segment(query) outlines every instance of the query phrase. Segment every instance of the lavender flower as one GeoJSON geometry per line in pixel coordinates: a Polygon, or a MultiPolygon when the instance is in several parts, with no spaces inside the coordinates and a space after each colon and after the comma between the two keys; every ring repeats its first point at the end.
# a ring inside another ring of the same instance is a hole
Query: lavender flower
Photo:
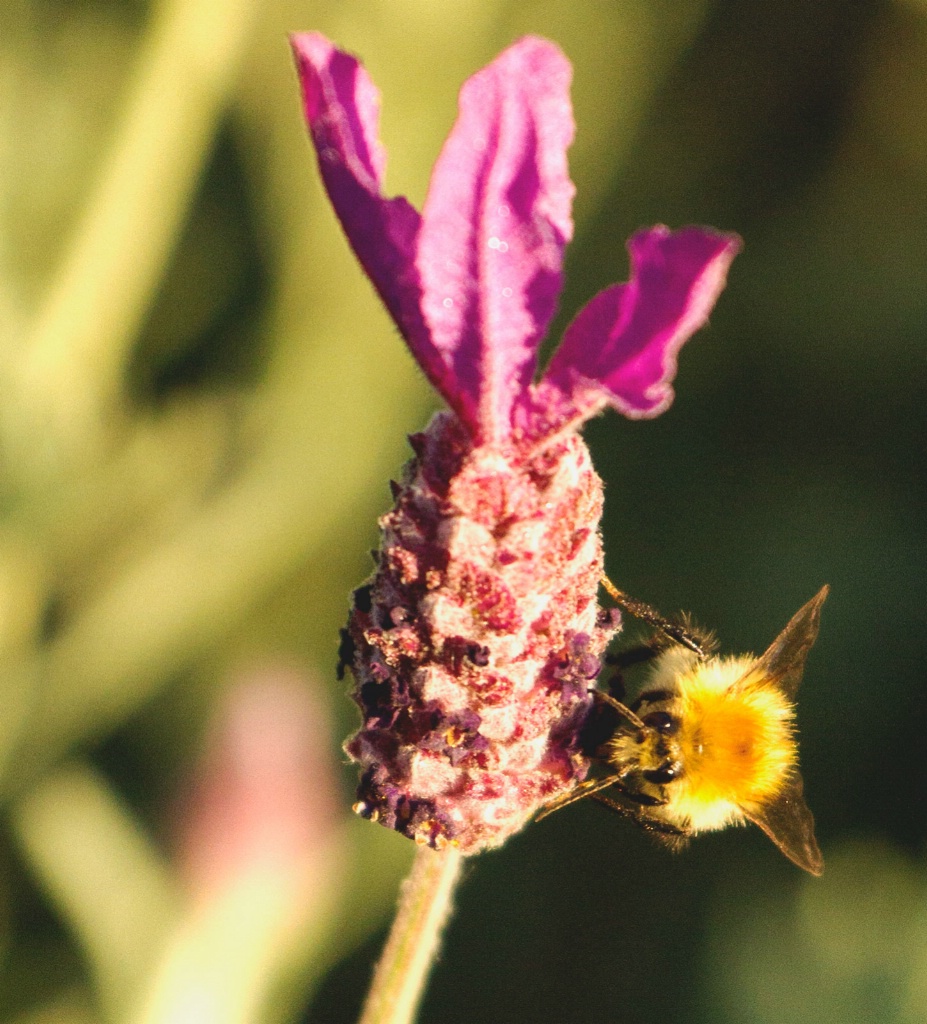
{"type": "Polygon", "coordinates": [[[566,155],[574,130],[569,96],[570,64],[553,43],[530,37],[519,40],[463,86],[456,123],[436,164],[423,212],[381,193],[386,154],[378,139],[379,95],[362,66],[319,34],[293,36],[307,119],[326,189],[351,245],[422,369],[450,407],[410,440],[415,454],[394,489],[395,507],[381,519],[382,538],[376,573],[356,592],[342,647],[342,661],[353,670],[363,725],[345,748],[362,769],[357,811],[434,848],[455,842],[465,854],[500,844],[547,802],[577,784],[589,766],[575,744],[602,653],[620,620],[596,605],[603,560],[599,529],[603,490],[577,429],[608,405],[633,418],[657,415],[670,404],[678,348],[708,317],[740,242],[735,236],[698,228],[644,230],[630,240],[632,280],[603,290],[578,314],[540,380],[535,384],[537,352],[561,292],[563,250],[572,235],[571,197],[566,155]]]}

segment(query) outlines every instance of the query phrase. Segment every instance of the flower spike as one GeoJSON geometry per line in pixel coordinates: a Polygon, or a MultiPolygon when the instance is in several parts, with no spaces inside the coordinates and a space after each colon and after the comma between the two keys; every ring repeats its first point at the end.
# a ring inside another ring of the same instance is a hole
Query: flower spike
{"type": "Polygon", "coordinates": [[[499,845],[544,806],[571,793],[590,767],[579,738],[604,651],[621,618],[598,607],[597,594],[604,567],[601,536],[602,487],[577,428],[609,403],[628,416],[655,415],[669,404],[677,349],[708,315],[739,243],[736,237],[698,228],[641,231],[631,242],[632,280],[602,292],[575,318],[541,382],[535,386],[537,352],[561,292],[563,250],[572,235],[572,187],[565,158],[574,130],[569,97],[570,65],[555,45],[532,36],[518,41],[463,85],[457,121],[435,166],[422,216],[406,200],[381,195],[385,155],[377,138],[379,95],[360,64],[314,32],[293,37],[306,114],[326,188],[351,244],[420,365],[450,406],[410,440],[415,453],[393,491],[395,505],[382,519],[376,573],[356,591],[340,651],[342,667],[351,667],[362,725],[344,748],[362,769],[356,811],[431,847],[455,844],[464,854],[499,845]]]}

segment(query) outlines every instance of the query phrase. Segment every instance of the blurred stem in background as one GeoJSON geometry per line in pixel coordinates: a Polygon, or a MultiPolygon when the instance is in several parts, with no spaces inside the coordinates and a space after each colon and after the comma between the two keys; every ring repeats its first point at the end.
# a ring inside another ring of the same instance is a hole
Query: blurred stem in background
{"type": "Polygon", "coordinates": [[[43,459],[51,460],[51,471],[59,473],[71,459],[82,469],[107,437],[121,408],[128,356],[187,209],[228,97],[258,4],[251,0],[159,0],[152,9],[108,155],[104,159],[34,325],[10,371],[4,415],[8,469],[28,474],[44,470],[43,459]]]}
{"type": "Polygon", "coordinates": [[[120,1020],[148,972],[179,913],[179,894],[166,864],[143,835],[136,820],[112,792],[106,781],[87,765],[71,763],[50,774],[13,808],[11,823],[22,850],[45,889],[75,933],[85,955],[107,1017],[120,1020]]]}

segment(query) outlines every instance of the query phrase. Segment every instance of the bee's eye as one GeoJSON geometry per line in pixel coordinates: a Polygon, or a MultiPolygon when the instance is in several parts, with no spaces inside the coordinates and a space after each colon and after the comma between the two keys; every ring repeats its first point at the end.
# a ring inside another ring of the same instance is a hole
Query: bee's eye
{"type": "Polygon", "coordinates": [[[643,778],[650,782],[660,785],[668,783],[679,777],[682,773],[682,766],[676,762],[666,761],[659,768],[651,770],[646,770],[642,772],[643,778]]]}
{"type": "Polygon", "coordinates": [[[665,735],[672,735],[677,732],[679,725],[679,721],[675,716],[663,711],[656,711],[648,714],[643,718],[643,722],[649,727],[665,735]]]}

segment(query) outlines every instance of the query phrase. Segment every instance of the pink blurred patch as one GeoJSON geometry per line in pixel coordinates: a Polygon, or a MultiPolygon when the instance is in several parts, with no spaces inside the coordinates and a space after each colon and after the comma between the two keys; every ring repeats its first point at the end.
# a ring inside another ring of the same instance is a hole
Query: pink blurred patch
{"type": "Polygon", "coordinates": [[[185,797],[181,800],[177,833],[180,871],[195,898],[205,898],[253,871],[266,870],[300,876],[326,860],[333,840],[337,811],[337,789],[326,710],[311,691],[311,682],[297,672],[282,668],[265,668],[248,672],[226,693],[206,736],[202,758],[193,771],[185,797]]]}

